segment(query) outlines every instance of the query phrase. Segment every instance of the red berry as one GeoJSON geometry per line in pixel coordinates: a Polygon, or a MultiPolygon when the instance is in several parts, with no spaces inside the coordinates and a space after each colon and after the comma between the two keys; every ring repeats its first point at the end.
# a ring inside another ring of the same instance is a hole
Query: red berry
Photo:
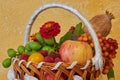
{"type": "Polygon", "coordinates": [[[107,40],[103,40],[104,45],[106,42],[107,44],[107,40]]]}
{"type": "Polygon", "coordinates": [[[100,39],[98,39],[101,44],[102,40],[101,37],[100,39]]]}
{"type": "Polygon", "coordinates": [[[92,38],[91,36],[90,36],[88,36],[88,40],[90,40],[91,42],[92,38]]]}
{"type": "Polygon", "coordinates": [[[20,55],[20,60],[26,60],[27,61],[29,57],[29,55],[27,54],[24,54],[20,55]]]}
{"type": "Polygon", "coordinates": [[[109,69],[104,69],[102,73],[105,74],[107,74],[109,71],[109,69]]]}
{"type": "Polygon", "coordinates": [[[114,47],[112,46],[110,46],[110,50],[114,50],[114,47]]]}
{"type": "Polygon", "coordinates": [[[107,49],[104,45],[102,48],[103,51],[106,51],[107,49]]]}
{"type": "Polygon", "coordinates": [[[72,27],[68,30],[70,31],[74,31],[75,29],[75,27],[74,26],[70,26],[72,27]]]}
{"type": "Polygon", "coordinates": [[[106,43],[105,46],[107,48],[111,47],[110,46],[109,43],[106,43]]]}
{"type": "Polygon", "coordinates": [[[109,58],[112,59],[112,54],[109,54],[109,58]]]}
{"type": "Polygon", "coordinates": [[[104,57],[107,57],[109,54],[106,50],[103,54],[104,57]]]}
{"type": "Polygon", "coordinates": [[[52,57],[48,56],[46,56],[44,60],[46,62],[48,62],[53,63],[54,61],[54,59],[52,57]]]}
{"type": "Polygon", "coordinates": [[[48,51],[44,50],[40,51],[40,52],[45,58],[48,54],[48,51]]]}
{"type": "Polygon", "coordinates": [[[112,38],[108,38],[107,40],[110,44],[112,42],[112,38]]]}
{"type": "Polygon", "coordinates": [[[56,59],[55,57],[55,62],[61,62],[62,61],[58,56],[56,59]]]}
{"type": "Polygon", "coordinates": [[[110,66],[104,66],[104,69],[110,69],[110,66]]]}
{"type": "Polygon", "coordinates": [[[114,67],[114,65],[111,61],[109,64],[110,67],[114,67]]]}
{"type": "Polygon", "coordinates": [[[87,36],[83,36],[83,41],[87,42],[88,40],[87,36]]]}
{"type": "Polygon", "coordinates": [[[112,54],[112,58],[116,58],[116,55],[114,54],[112,54]]]}
{"type": "Polygon", "coordinates": [[[100,43],[100,46],[103,47],[105,45],[102,43],[100,43]]]}
{"type": "Polygon", "coordinates": [[[54,52],[51,52],[49,56],[53,58],[54,59],[58,57],[60,57],[60,55],[54,52]]]}
{"type": "Polygon", "coordinates": [[[103,36],[102,35],[101,33],[97,33],[97,35],[99,38],[103,36]]]}

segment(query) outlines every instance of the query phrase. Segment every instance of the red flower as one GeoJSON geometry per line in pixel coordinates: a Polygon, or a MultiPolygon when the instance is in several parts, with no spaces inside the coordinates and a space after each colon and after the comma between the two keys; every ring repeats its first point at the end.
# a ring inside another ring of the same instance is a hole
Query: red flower
{"type": "Polygon", "coordinates": [[[57,23],[52,21],[48,21],[50,22],[46,22],[45,25],[44,23],[40,29],[41,36],[46,39],[50,39],[49,38],[57,36],[58,33],[59,35],[60,31],[60,25],[57,23]]]}

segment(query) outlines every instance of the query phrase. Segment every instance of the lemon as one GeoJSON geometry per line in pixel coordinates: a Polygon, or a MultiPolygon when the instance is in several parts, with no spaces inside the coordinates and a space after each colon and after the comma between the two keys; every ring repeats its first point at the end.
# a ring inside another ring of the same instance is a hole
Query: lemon
{"type": "Polygon", "coordinates": [[[28,57],[28,61],[31,61],[37,63],[37,64],[44,60],[44,58],[42,54],[36,52],[36,53],[31,54],[29,58],[28,57]]]}

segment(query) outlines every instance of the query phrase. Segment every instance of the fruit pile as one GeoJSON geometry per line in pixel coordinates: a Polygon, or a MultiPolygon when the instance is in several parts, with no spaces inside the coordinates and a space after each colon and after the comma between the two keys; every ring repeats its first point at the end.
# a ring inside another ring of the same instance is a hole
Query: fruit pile
{"type": "MultiPolygon", "coordinates": [[[[101,33],[97,33],[97,35],[102,51],[102,55],[104,59],[104,66],[103,73],[106,74],[108,73],[110,68],[114,66],[112,59],[114,59],[116,56],[117,51],[118,47],[118,44],[116,40],[111,38],[107,38],[102,36],[101,33]]],[[[79,41],[83,41],[88,43],[93,49],[93,54],[94,52],[94,44],[92,39],[91,36],[85,33],[86,34],[82,34],[78,39],[79,41]]]]}
{"type": "Polygon", "coordinates": [[[11,64],[12,58],[16,57],[17,58],[21,60],[30,61],[31,61],[37,64],[41,62],[42,61],[49,62],[53,63],[54,62],[62,61],[59,54],[58,53],[57,49],[58,47],[54,37],[55,36],[60,32],[60,31],[59,27],[60,28],[59,24],[51,21],[49,22],[48,22],[43,25],[42,26],[40,30],[40,32],[37,33],[30,36],[30,39],[33,39],[24,46],[22,45],[18,46],[17,50],[15,50],[11,48],[7,50],[7,51],[9,58],[5,59],[2,64],[4,66],[2,67],[8,68],[11,64]],[[45,35],[44,33],[49,33],[45,35]],[[41,35],[40,33],[41,32],[41,35]]]}
{"type": "MultiPolygon", "coordinates": [[[[92,39],[90,35],[84,32],[84,30],[82,26],[82,23],[77,24],[75,27],[73,26],[67,31],[65,35],[64,35],[60,38],[59,42],[56,42],[55,36],[57,36],[60,32],[60,25],[57,23],[53,21],[48,21],[50,22],[47,22],[41,26],[39,32],[36,33],[31,35],[30,37],[30,41],[24,46],[22,45],[18,46],[17,50],[15,50],[11,48],[7,50],[7,51],[9,58],[5,59],[2,64],[3,66],[3,67],[7,68],[11,65],[12,59],[14,57],[19,59],[20,60],[24,60],[28,62],[31,61],[37,64],[43,61],[53,63],[61,61],[62,62],[72,63],[74,61],[78,61],[79,64],[84,65],[85,65],[87,60],[92,59],[93,56],[94,58],[95,53],[94,48],[94,44],[92,39]]],[[[107,38],[103,36],[102,35],[101,33],[97,33],[98,38],[102,51],[102,55],[104,59],[104,65],[103,72],[104,74],[108,74],[110,69],[114,66],[112,59],[116,57],[116,50],[118,49],[118,45],[117,41],[111,38],[107,38]]]]}

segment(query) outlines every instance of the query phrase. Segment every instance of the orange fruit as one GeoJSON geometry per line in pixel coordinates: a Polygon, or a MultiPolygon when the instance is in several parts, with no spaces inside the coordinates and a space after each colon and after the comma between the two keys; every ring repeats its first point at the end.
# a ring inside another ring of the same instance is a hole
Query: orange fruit
{"type": "Polygon", "coordinates": [[[29,58],[28,57],[28,61],[31,61],[37,63],[37,64],[41,62],[42,61],[44,61],[44,56],[41,54],[36,52],[36,53],[31,54],[29,58]]]}

